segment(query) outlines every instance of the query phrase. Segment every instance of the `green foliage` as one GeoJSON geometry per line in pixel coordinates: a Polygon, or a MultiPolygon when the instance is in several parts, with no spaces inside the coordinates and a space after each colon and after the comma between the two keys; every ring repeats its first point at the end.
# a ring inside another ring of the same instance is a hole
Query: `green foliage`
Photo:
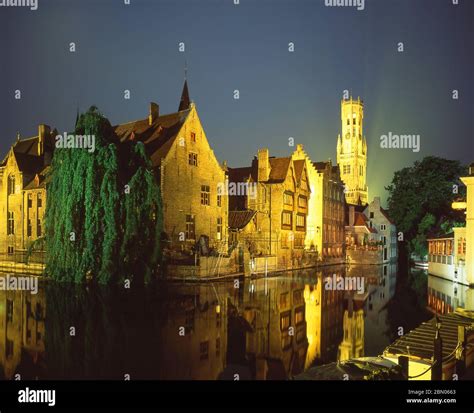
{"type": "Polygon", "coordinates": [[[465,188],[458,178],[464,174],[466,170],[459,162],[435,157],[426,157],[422,160],[415,162],[413,166],[404,168],[396,172],[390,185],[386,188],[389,192],[388,204],[390,215],[397,226],[397,230],[404,233],[404,238],[408,243],[411,251],[421,256],[426,255],[426,238],[429,233],[442,232],[449,226],[458,225],[463,219],[462,214],[452,209],[451,204],[454,200],[465,193],[465,188]],[[458,185],[459,193],[453,192],[453,185],[458,185]],[[445,225],[446,221],[452,224],[445,225]]]}
{"type": "Polygon", "coordinates": [[[141,280],[148,280],[158,265],[162,225],[160,192],[152,171],[151,165],[142,143],[120,144],[109,122],[94,106],[79,117],[75,129],[76,134],[95,135],[95,150],[92,154],[86,150],[56,149],[53,158],[47,186],[48,200],[46,207],[46,250],[47,254],[46,271],[54,280],[82,283],[88,276],[98,283],[105,284],[118,281],[123,277],[130,278],[130,270],[142,274],[141,280]],[[130,184],[130,193],[126,193],[122,188],[130,184]]]}

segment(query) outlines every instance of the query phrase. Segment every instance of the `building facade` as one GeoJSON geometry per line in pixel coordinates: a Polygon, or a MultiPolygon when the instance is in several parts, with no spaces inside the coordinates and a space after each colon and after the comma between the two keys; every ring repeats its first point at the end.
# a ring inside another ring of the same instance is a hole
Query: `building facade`
{"type": "Polygon", "coordinates": [[[364,209],[364,213],[369,220],[370,226],[376,230],[378,234],[378,240],[382,246],[383,256],[383,263],[386,263],[396,261],[398,256],[397,232],[395,224],[391,220],[388,214],[388,211],[381,206],[381,201],[379,197],[375,197],[371,203],[364,209]]]}
{"type": "Polygon", "coordinates": [[[0,221],[0,260],[11,261],[24,261],[26,251],[32,242],[43,235],[44,229],[44,216],[46,201],[45,177],[52,158],[54,147],[54,138],[58,132],[52,131],[48,125],[38,125],[38,135],[27,139],[20,139],[19,136],[0,165],[0,212],[3,217],[0,221]]]}
{"type": "Polygon", "coordinates": [[[333,166],[331,161],[325,162],[316,162],[312,164],[317,172],[315,184],[316,212],[316,245],[323,261],[330,262],[343,262],[345,258],[345,198],[344,185],[341,179],[338,166],[333,166]]]}
{"type": "Polygon", "coordinates": [[[363,205],[368,204],[368,188],[366,183],[367,161],[367,145],[365,136],[363,134],[363,129],[364,107],[363,102],[359,97],[356,101],[351,98],[341,100],[341,133],[337,139],[337,163],[340,169],[342,179],[346,187],[346,200],[348,204],[363,205]]]}
{"type": "Polygon", "coordinates": [[[257,156],[250,167],[238,168],[229,168],[229,185],[242,188],[248,193],[230,196],[230,204],[231,212],[238,210],[257,211],[248,224],[255,230],[249,231],[243,229],[240,241],[246,244],[246,247],[254,257],[263,256],[276,257],[277,261],[276,265],[280,268],[288,268],[300,265],[305,245],[306,223],[310,193],[306,164],[303,160],[294,160],[290,157],[284,157],[280,158],[270,157],[268,149],[260,149],[257,156]]]}
{"type": "Polygon", "coordinates": [[[198,114],[196,106],[189,98],[188,87],[185,81],[178,112],[162,115],[159,110],[159,105],[155,103],[150,104],[149,116],[144,119],[115,126],[115,132],[121,141],[135,140],[144,142],[147,152],[150,157],[161,190],[165,239],[165,249],[182,251],[187,253],[195,248],[196,242],[205,237],[207,247],[222,253],[227,253],[228,203],[227,192],[218,190],[226,183],[226,168],[218,162],[210,145],[198,114]]]}

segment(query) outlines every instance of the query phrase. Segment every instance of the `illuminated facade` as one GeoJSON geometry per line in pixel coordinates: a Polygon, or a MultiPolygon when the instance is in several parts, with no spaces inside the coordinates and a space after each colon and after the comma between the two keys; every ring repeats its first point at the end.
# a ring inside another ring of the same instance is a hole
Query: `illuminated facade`
{"type": "Polygon", "coordinates": [[[364,115],[363,106],[363,102],[359,99],[355,100],[351,99],[345,99],[341,101],[341,120],[342,124],[341,133],[337,139],[337,163],[340,169],[342,179],[345,185],[346,200],[348,204],[360,205],[364,205],[368,203],[368,188],[366,183],[367,161],[367,146],[366,139],[363,134],[363,119],[364,115]]]}

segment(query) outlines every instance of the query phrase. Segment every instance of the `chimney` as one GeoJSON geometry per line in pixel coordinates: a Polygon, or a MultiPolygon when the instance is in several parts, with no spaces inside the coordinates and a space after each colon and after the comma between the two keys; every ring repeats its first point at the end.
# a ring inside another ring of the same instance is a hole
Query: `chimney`
{"type": "Polygon", "coordinates": [[[355,209],[353,205],[350,205],[349,208],[349,226],[353,226],[355,221],[355,209]]]}
{"type": "Polygon", "coordinates": [[[374,197],[373,204],[375,205],[376,209],[380,209],[381,207],[381,201],[380,197],[374,197]]]}
{"type": "Polygon", "coordinates": [[[150,105],[148,121],[149,121],[149,125],[151,125],[158,119],[159,115],[159,106],[157,103],[151,102],[150,105]]]}
{"type": "Polygon", "coordinates": [[[269,178],[270,171],[269,156],[269,151],[267,148],[263,148],[258,150],[258,181],[260,182],[264,182],[268,180],[269,178]]]}
{"type": "Polygon", "coordinates": [[[38,145],[37,152],[38,156],[42,155],[44,151],[44,143],[46,138],[50,133],[50,128],[49,126],[44,124],[40,124],[38,127],[38,145]]]}

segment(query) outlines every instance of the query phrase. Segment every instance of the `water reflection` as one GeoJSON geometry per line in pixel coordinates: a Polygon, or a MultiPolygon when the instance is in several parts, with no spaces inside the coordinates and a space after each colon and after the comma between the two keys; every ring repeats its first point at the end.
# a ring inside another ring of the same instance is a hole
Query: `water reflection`
{"type": "Polygon", "coordinates": [[[37,295],[19,291],[0,291],[0,374],[9,380],[20,374],[22,378],[57,379],[70,378],[89,379],[106,378],[122,380],[127,374],[132,379],[237,379],[283,379],[299,373],[313,365],[356,357],[378,355],[390,342],[395,327],[391,326],[388,303],[395,293],[396,265],[379,266],[327,267],[323,269],[290,273],[270,278],[232,280],[213,284],[165,284],[143,289],[92,289],[48,283],[40,287],[37,295]],[[325,288],[325,279],[333,276],[364,277],[364,291],[348,291],[325,288]]]}

